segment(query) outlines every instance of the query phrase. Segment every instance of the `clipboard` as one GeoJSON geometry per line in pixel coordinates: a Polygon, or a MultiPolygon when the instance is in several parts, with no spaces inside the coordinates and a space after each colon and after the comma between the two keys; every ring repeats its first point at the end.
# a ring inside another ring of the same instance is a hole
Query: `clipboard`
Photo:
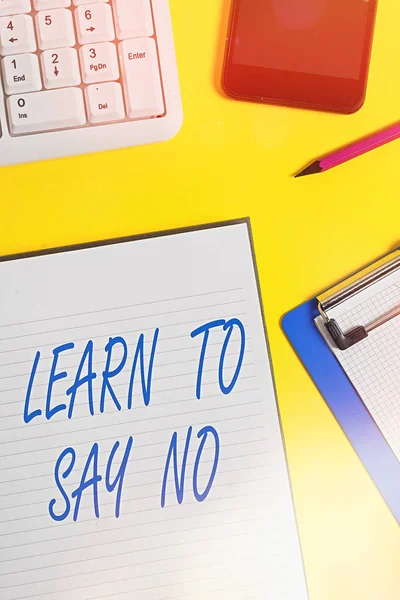
{"type": "Polygon", "coordinates": [[[399,307],[380,315],[371,322],[359,322],[345,333],[336,320],[329,317],[329,311],[376,285],[400,270],[400,249],[397,249],[314,298],[292,310],[283,317],[282,327],[292,346],[319,390],[342,429],[370,475],[396,520],[400,525],[400,462],[339,360],[316,325],[315,320],[322,317],[327,336],[336,344],[337,353],[345,352],[366,340],[372,333],[391,321],[400,314],[399,307]]]}

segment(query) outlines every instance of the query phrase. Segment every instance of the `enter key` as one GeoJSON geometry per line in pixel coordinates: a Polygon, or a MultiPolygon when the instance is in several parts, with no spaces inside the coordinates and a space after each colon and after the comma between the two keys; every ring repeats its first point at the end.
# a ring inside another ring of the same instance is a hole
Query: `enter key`
{"type": "Polygon", "coordinates": [[[139,38],[122,41],[119,45],[119,53],[123,76],[123,83],[128,117],[133,119],[155,117],[164,114],[164,104],[160,78],[156,46],[154,39],[150,38],[139,38]]]}

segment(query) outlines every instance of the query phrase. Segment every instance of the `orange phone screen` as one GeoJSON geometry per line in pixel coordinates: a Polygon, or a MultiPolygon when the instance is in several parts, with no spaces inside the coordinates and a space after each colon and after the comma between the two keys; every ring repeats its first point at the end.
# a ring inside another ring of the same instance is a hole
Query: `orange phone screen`
{"type": "Polygon", "coordinates": [[[236,0],[234,5],[225,75],[225,86],[231,95],[281,103],[295,104],[328,109],[349,111],[358,107],[364,96],[376,6],[376,0],[236,0]],[[325,94],[321,87],[327,87],[325,94]]]}

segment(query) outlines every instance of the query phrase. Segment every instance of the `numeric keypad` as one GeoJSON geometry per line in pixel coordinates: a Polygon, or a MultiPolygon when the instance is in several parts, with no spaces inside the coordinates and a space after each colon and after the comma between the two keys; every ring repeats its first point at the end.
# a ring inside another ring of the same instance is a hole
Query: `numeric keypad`
{"type": "Polygon", "coordinates": [[[158,117],[165,112],[157,46],[154,34],[152,13],[150,0],[53,0],[22,0],[0,0],[0,49],[3,90],[8,97],[6,104],[11,135],[22,135],[30,133],[158,117]],[[12,14],[4,14],[8,9],[12,14]]]}

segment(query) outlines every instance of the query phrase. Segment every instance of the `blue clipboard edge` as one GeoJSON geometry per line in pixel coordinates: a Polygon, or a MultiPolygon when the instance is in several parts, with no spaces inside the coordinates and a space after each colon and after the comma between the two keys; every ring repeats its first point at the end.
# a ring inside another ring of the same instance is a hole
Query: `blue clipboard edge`
{"type": "Polygon", "coordinates": [[[282,328],[299,358],[308,372],[346,436],[359,456],[396,520],[400,525],[400,464],[354,387],[334,355],[331,351],[315,325],[314,320],[319,313],[317,300],[313,299],[299,306],[285,315],[281,321],[282,328]]]}

